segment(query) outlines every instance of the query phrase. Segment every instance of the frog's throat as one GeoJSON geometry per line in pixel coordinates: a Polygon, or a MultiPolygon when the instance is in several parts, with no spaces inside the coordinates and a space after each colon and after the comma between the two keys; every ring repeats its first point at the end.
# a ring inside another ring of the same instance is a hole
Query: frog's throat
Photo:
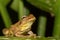
{"type": "Polygon", "coordinates": [[[21,26],[20,27],[20,31],[24,31],[31,28],[31,27],[33,23],[34,22],[30,22],[25,24],[21,26]]]}

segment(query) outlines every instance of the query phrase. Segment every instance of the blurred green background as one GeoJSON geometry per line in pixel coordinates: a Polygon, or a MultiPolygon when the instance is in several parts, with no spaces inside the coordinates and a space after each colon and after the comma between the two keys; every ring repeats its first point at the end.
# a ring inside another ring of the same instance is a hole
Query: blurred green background
{"type": "MultiPolygon", "coordinates": [[[[24,3],[24,7],[26,7],[30,12],[31,13],[36,17],[36,22],[32,25],[33,27],[32,26],[32,31],[38,35],[37,32],[38,20],[39,16],[43,16],[46,17],[47,21],[46,25],[47,23],[46,28],[45,36],[52,36],[52,31],[53,25],[54,17],[53,17],[48,13],[50,12],[47,12],[36,7],[25,0],[22,2],[24,3]]],[[[13,1],[11,0],[6,7],[7,10],[11,19],[13,25],[15,23],[19,20],[18,17],[18,12],[12,9],[10,6],[11,5],[13,1]]],[[[0,23],[1,29],[0,28],[1,32],[0,34],[2,37],[3,33],[2,35],[2,29],[6,27],[5,26],[3,20],[1,15],[0,19],[1,18],[0,22],[1,24],[0,23]]]]}
{"type": "MultiPolygon", "coordinates": [[[[6,27],[8,27],[6,28],[10,27],[10,25],[15,23],[19,20],[20,20],[23,15],[29,15],[31,12],[36,18],[36,20],[32,26],[32,31],[36,34],[38,35],[36,36],[43,36],[42,38],[44,40],[44,38],[43,37],[48,37],[60,38],[60,30],[59,32],[60,28],[60,17],[59,19],[60,15],[60,0],[5,0],[7,1],[3,0],[0,0],[0,15],[1,13],[0,18],[0,33],[1,31],[0,35],[3,36],[2,29],[6,27]]],[[[46,39],[48,40],[48,39],[50,38],[46,39]]],[[[54,40],[53,38],[52,40],[54,40]]],[[[51,38],[50,39],[51,40],[51,38]]]]}

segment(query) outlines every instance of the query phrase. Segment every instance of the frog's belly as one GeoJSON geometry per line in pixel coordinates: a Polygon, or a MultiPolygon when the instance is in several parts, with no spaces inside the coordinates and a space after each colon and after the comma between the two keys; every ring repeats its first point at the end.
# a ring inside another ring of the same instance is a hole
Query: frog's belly
{"type": "Polygon", "coordinates": [[[26,34],[32,29],[28,28],[30,29],[26,29],[24,32],[23,30],[21,34],[26,34]]]}

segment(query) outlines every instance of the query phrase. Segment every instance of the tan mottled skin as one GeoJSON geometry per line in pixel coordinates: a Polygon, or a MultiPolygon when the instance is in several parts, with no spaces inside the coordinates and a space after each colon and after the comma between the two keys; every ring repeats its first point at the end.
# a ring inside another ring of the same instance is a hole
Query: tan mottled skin
{"type": "Polygon", "coordinates": [[[31,31],[31,27],[34,22],[36,19],[34,16],[34,15],[31,14],[27,16],[22,19],[20,20],[22,21],[19,21],[16,23],[10,26],[12,27],[8,28],[4,28],[3,30],[3,34],[8,37],[8,36],[12,36],[21,37],[28,37],[26,36],[31,37],[35,37],[37,35],[35,34],[31,31]]]}

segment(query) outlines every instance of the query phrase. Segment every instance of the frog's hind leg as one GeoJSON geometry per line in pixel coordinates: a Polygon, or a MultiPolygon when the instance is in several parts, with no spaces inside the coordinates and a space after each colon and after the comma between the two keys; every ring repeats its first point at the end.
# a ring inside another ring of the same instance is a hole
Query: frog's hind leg
{"type": "Polygon", "coordinates": [[[23,33],[22,35],[19,31],[15,33],[15,36],[18,37],[26,37],[23,33]]]}
{"type": "Polygon", "coordinates": [[[15,36],[18,37],[27,37],[27,35],[19,34],[16,33],[15,36]]]}

